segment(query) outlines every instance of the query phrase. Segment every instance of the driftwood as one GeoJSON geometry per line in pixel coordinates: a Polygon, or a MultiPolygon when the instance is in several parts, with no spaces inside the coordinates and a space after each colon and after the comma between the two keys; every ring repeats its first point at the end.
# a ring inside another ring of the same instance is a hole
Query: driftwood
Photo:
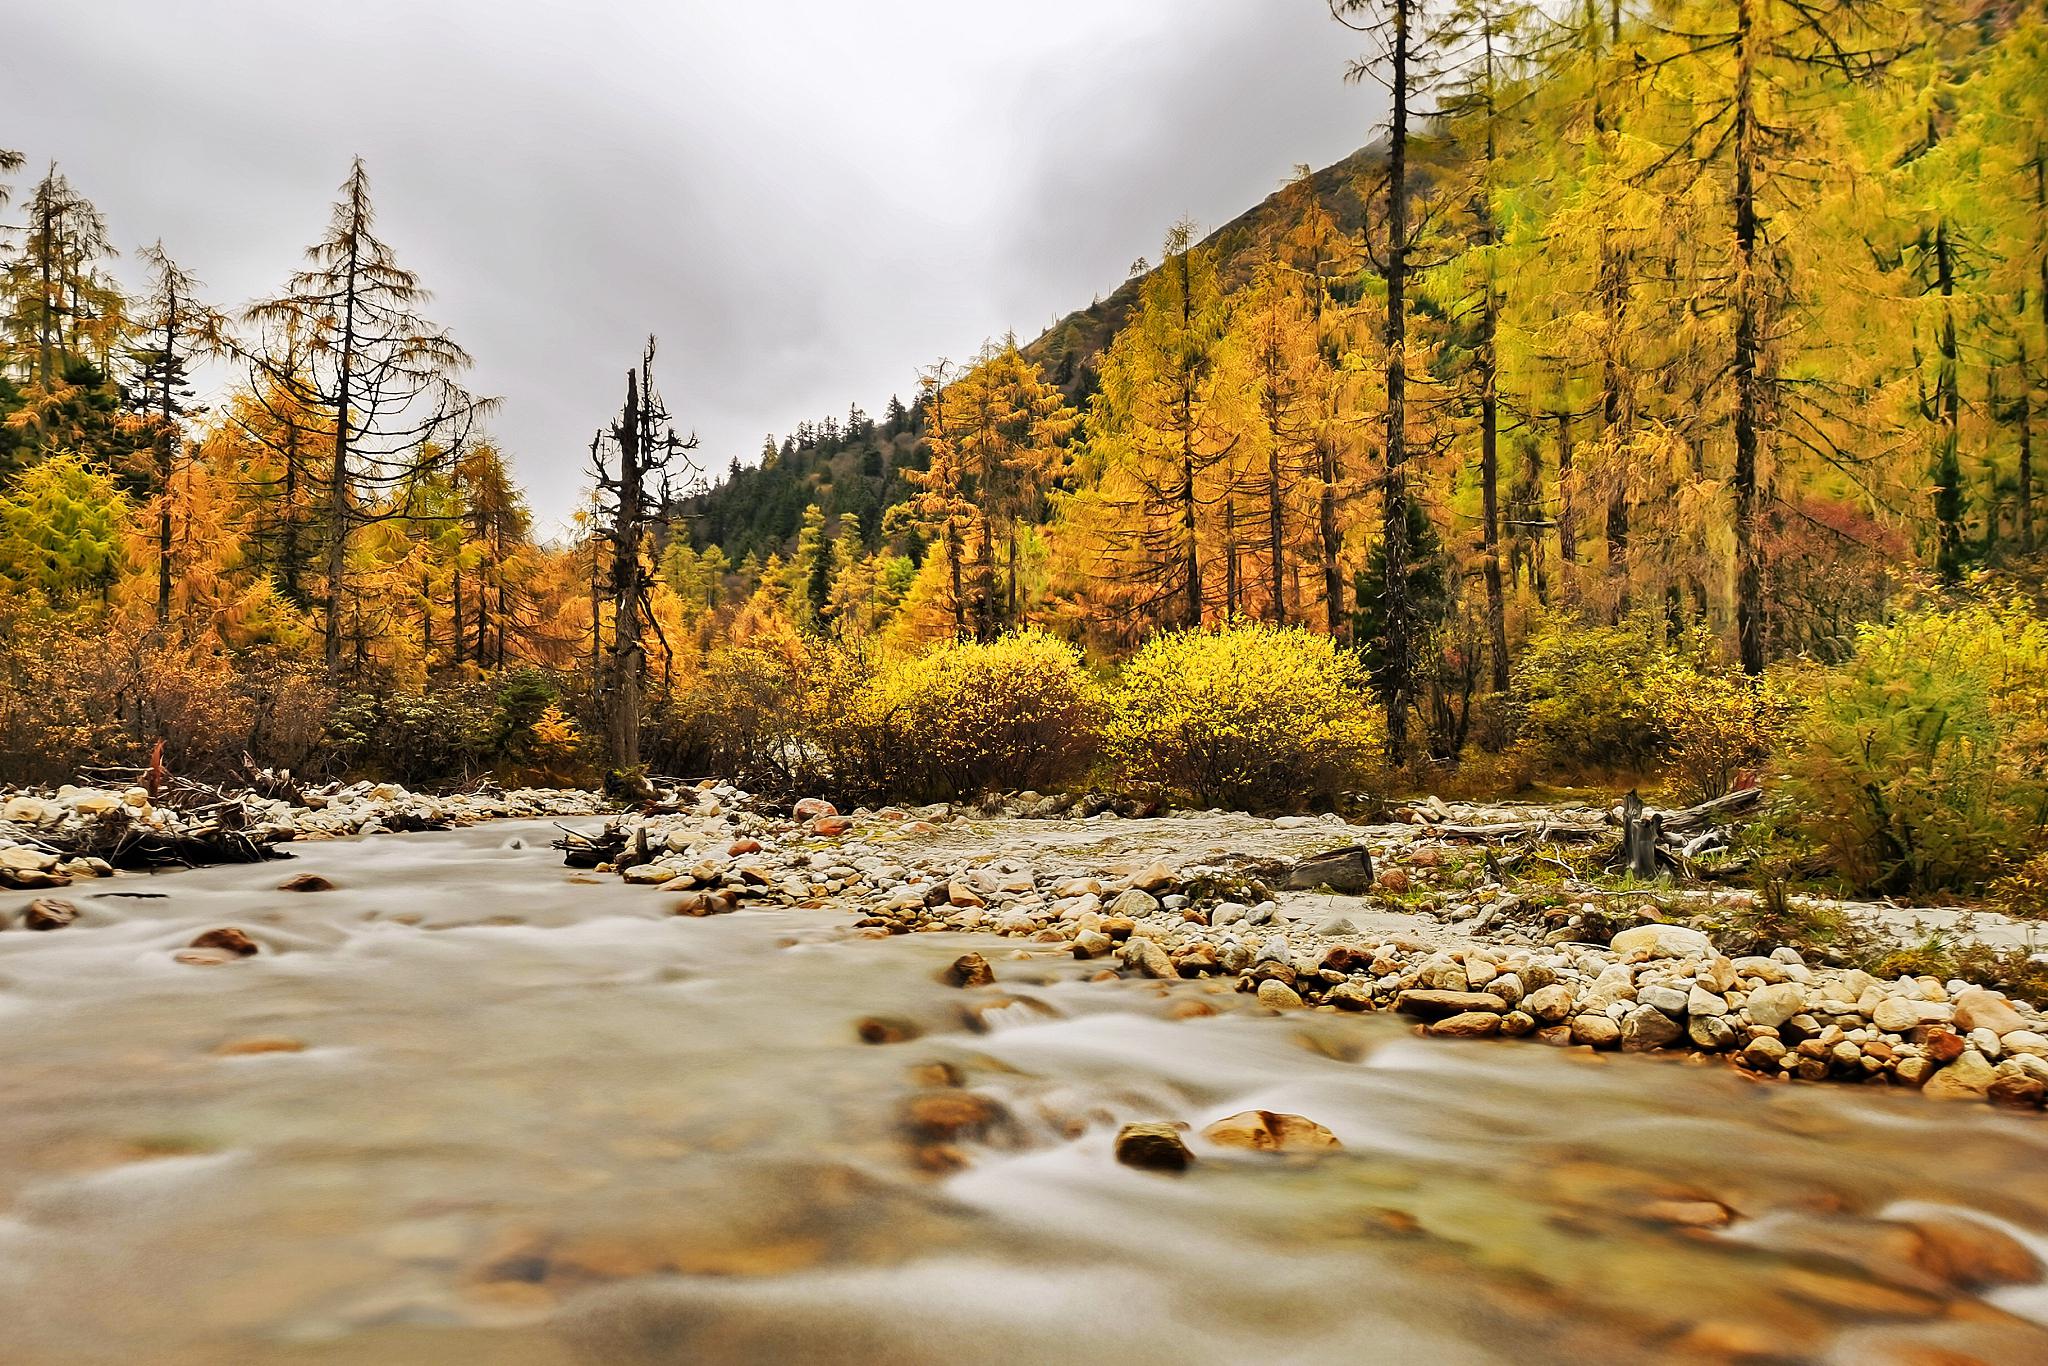
{"type": "Polygon", "coordinates": [[[244,795],[160,773],[156,810],[170,818],[158,825],[144,824],[126,804],[83,818],[73,827],[57,831],[7,826],[8,839],[65,859],[98,858],[117,868],[140,869],[258,861],[286,856],[272,847],[287,837],[290,832],[251,828],[255,826],[244,795]]]}
{"type": "MultiPolygon", "coordinates": [[[[1506,842],[1527,840],[1564,842],[1597,840],[1608,836],[1623,822],[1623,806],[1603,812],[1584,807],[1570,812],[1548,813],[1538,820],[1484,824],[1429,823],[1425,828],[1435,836],[1506,842]]],[[[1721,817],[1749,809],[1761,798],[1760,788],[1744,788],[1687,808],[1657,812],[1663,837],[1710,829],[1721,817]]]]}

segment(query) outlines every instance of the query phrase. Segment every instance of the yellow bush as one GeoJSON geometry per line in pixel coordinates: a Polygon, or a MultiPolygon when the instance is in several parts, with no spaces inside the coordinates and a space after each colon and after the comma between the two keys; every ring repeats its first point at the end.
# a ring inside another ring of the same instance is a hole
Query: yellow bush
{"type": "Polygon", "coordinates": [[[1094,750],[1099,703],[1075,647],[1041,632],[1026,629],[985,644],[946,642],[882,672],[875,682],[869,715],[878,718],[894,749],[895,791],[904,796],[962,796],[991,791],[1050,788],[1068,780],[1094,750]]]}
{"type": "Polygon", "coordinates": [[[1707,673],[1667,658],[1651,671],[1645,688],[1664,783],[1675,798],[1690,803],[1723,795],[1739,786],[1754,786],[1755,773],[1781,743],[1803,704],[1798,695],[1776,678],[1751,679],[1738,674],[1707,673]]]}
{"type": "Polygon", "coordinates": [[[1367,681],[1359,660],[1324,637],[1296,628],[1242,625],[1219,631],[1174,633],[1154,637],[1122,669],[1105,735],[1106,752],[1131,781],[1164,788],[1198,804],[1251,808],[1291,807],[1334,796],[1363,780],[1378,746],[1379,723],[1367,697],[1367,681]]]}
{"type": "Polygon", "coordinates": [[[579,728],[558,701],[550,701],[543,712],[527,728],[528,766],[532,781],[554,785],[564,785],[578,781],[587,776],[588,765],[582,759],[584,739],[579,728]]]}
{"type": "Polygon", "coordinates": [[[1882,891],[1973,889],[2024,863],[2048,841],[2048,625],[2017,602],[1991,602],[1955,608],[1923,608],[1860,631],[1854,656],[1826,676],[1788,755],[1788,793],[1797,818],[1843,874],[1861,886],[1882,891]]]}

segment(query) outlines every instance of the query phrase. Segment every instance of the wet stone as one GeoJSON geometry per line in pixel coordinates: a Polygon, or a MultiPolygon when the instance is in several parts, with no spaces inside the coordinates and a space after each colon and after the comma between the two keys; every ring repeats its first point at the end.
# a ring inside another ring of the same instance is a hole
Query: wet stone
{"type": "Polygon", "coordinates": [[[1115,1158],[1122,1164],[1146,1170],[1174,1172],[1184,1171],[1194,1159],[1175,1124],[1160,1122],[1136,1122],[1124,1124],[1115,1140],[1115,1158]]]}

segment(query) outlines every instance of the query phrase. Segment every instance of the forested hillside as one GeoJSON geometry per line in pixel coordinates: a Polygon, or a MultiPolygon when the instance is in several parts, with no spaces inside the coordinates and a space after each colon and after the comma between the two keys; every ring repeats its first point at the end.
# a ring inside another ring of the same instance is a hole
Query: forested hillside
{"type": "Polygon", "coordinates": [[[2040,500],[2033,465],[2048,338],[2048,24],[2038,3],[1587,5],[1559,17],[1531,4],[1335,5],[1361,77],[1393,95],[1390,121],[1359,120],[1367,150],[1297,181],[1214,234],[1171,226],[1153,263],[1041,337],[931,363],[873,418],[857,406],[769,440],[756,459],[689,450],[659,402],[650,352],[616,417],[593,412],[593,498],[572,542],[540,545],[490,429],[495,403],[465,387],[468,352],[430,318],[424,285],[377,230],[368,170],[357,162],[300,269],[252,304],[214,299],[165,246],[127,247],[147,225],[110,225],[43,147],[9,157],[0,398],[0,573],[8,587],[0,750],[16,770],[149,759],[216,770],[251,752],[296,763],[441,777],[505,766],[611,767],[621,697],[643,697],[647,762],[675,771],[794,743],[747,709],[831,689],[844,658],[869,679],[937,644],[1042,628],[1105,671],[1160,632],[1255,620],[1332,638],[1371,682],[1375,750],[1389,766],[1507,755],[1510,779],[1569,766],[1638,769],[1670,757],[1643,672],[1723,684],[1758,765],[1795,674],[1852,660],[1870,626],[1961,594],[1993,599],[2032,579],[2040,500]],[[1593,657],[1635,679],[1605,741],[1538,745],[1552,703],[1585,713],[1593,657]],[[193,393],[199,370],[235,377],[222,392],[193,393]]]}

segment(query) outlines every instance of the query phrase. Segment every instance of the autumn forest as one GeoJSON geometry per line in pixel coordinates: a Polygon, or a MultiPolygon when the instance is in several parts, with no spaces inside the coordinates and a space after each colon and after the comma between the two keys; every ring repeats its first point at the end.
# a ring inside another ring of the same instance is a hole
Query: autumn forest
{"type": "Polygon", "coordinates": [[[497,770],[584,780],[739,769],[760,782],[826,765],[834,743],[776,729],[799,695],[836,717],[860,712],[845,690],[961,646],[1054,640],[1101,683],[1145,646],[1188,630],[1316,639],[1329,668],[1356,669],[1362,720],[1343,743],[1380,772],[1471,769],[1506,789],[1547,774],[1654,771],[1697,747],[1675,718],[1688,698],[1721,698],[1719,768],[1769,764],[1787,722],[1889,622],[1966,607],[2038,629],[2037,441],[2048,349],[2048,30],[2041,5],[2003,0],[1527,4],[1489,0],[1333,0],[1331,42],[1356,53],[1361,152],[1295,179],[1220,232],[1178,223],[1118,289],[1040,335],[932,362],[872,417],[857,404],[740,457],[698,448],[657,342],[623,357],[620,409],[590,414],[590,450],[531,454],[588,462],[590,496],[568,538],[538,538],[458,339],[434,323],[430,292],[376,220],[372,166],[347,166],[326,225],[267,298],[218,300],[144,224],[109,224],[51,147],[3,152],[0,396],[0,763],[15,780],[151,761],[216,776],[256,762],[452,783],[497,770]]]}

